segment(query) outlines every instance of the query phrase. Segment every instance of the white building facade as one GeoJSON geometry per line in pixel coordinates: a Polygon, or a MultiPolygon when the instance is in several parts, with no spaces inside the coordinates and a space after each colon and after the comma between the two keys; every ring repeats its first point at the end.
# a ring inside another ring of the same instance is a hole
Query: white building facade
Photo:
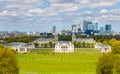
{"type": "Polygon", "coordinates": [[[55,45],[55,52],[64,53],[69,53],[74,52],[74,46],[71,42],[67,43],[63,43],[59,42],[55,45]]]}
{"type": "Polygon", "coordinates": [[[111,46],[109,45],[104,45],[101,43],[96,43],[94,46],[94,48],[99,49],[100,52],[104,53],[111,52],[111,46]]]}
{"type": "Polygon", "coordinates": [[[35,48],[34,44],[28,44],[20,42],[10,42],[12,43],[8,43],[4,46],[7,46],[19,53],[26,53],[35,48]]]}

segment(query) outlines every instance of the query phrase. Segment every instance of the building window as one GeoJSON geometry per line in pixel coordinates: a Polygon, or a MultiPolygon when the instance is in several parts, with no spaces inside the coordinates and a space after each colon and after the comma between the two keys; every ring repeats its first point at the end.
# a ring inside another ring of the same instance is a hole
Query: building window
{"type": "Polygon", "coordinates": [[[20,48],[20,51],[25,51],[25,48],[20,48]]]}

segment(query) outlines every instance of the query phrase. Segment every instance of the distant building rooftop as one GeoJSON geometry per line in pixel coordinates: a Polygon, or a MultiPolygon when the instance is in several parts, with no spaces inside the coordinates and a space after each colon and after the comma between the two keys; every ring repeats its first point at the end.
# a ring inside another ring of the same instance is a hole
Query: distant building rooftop
{"type": "Polygon", "coordinates": [[[26,46],[27,44],[28,43],[18,42],[13,42],[5,44],[7,46],[26,46]]]}
{"type": "Polygon", "coordinates": [[[35,41],[54,41],[54,39],[52,38],[40,38],[35,41]]]}
{"type": "Polygon", "coordinates": [[[92,43],[96,41],[92,38],[77,38],[76,40],[80,42],[83,42],[92,43]]]}
{"type": "Polygon", "coordinates": [[[72,42],[70,41],[59,41],[59,44],[70,44],[72,42]]]}

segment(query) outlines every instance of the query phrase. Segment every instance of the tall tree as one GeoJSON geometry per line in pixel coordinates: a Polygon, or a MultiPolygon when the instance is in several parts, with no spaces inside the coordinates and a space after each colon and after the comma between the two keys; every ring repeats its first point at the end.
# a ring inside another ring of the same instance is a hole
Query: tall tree
{"type": "Polygon", "coordinates": [[[48,47],[49,44],[48,43],[44,43],[44,47],[48,47]]]}
{"type": "Polygon", "coordinates": [[[74,41],[73,43],[76,48],[78,43],[77,42],[77,41],[74,41]]]}
{"type": "Polygon", "coordinates": [[[114,38],[113,38],[109,41],[109,45],[113,46],[111,45],[116,41],[118,41],[114,38]]]}
{"type": "Polygon", "coordinates": [[[38,47],[39,45],[40,44],[36,42],[35,44],[34,42],[35,47],[38,47]]]}
{"type": "Polygon", "coordinates": [[[3,46],[4,45],[0,45],[0,74],[19,74],[19,68],[17,64],[16,54],[14,50],[13,52],[13,50],[3,46]]]}
{"type": "Polygon", "coordinates": [[[82,42],[84,49],[86,47],[86,43],[84,42],[82,42]]]}
{"type": "Polygon", "coordinates": [[[96,70],[96,74],[120,74],[120,56],[118,54],[106,53],[107,54],[103,54],[99,59],[99,62],[98,62],[96,70]]]}
{"type": "Polygon", "coordinates": [[[115,54],[120,54],[120,41],[115,41],[112,45],[112,52],[115,54]]]}
{"type": "Polygon", "coordinates": [[[99,59],[99,61],[97,65],[96,72],[96,74],[113,74],[113,69],[112,71],[113,67],[113,60],[111,56],[113,55],[111,54],[110,54],[106,53],[108,54],[103,54],[99,59]]]}

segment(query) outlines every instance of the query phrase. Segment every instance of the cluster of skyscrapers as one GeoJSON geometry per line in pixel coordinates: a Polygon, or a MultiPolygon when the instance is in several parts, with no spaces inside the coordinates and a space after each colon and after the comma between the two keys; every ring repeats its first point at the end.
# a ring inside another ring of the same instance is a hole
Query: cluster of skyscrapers
{"type": "MultiPolygon", "coordinates": [[[[105,24],[104,26],[100,26],[97,21],[88,21],[84,20],[82,23],[73,25],[72,26],[71,30],[63,30],[59,32],[58,33],[58,34],[65,35],[72,35],[70,34],[75,33],[77,35],[89,35],[87,36],[94,35],[112,35],[113,34],[112,29],[112,28],[111,24],[105,24]]],[[[52,30],[53,36],[56,32],[56,26],[53,26],[52,30]]]]}
{"type": "MultiPolygon", "coordinates": [[[[111,24],[106,24],[103,26],[99,27],[99,25],[97,21],[88,21],[84,20],[82,23],[74,25],[72,25],[71,32],[72,33],[74,33],[78,35],[111,35],[112,33],[112,28],[111,24]]],[[[56,31],[56,26],[53,26],[53,30],[52,30],[54,34],[56,31]]]]}
{"type": "Polygon", "coordinates": [[[98,29],[98,22],[96,21],[88,21],[84,20],[83,23],[83,31],[85,32],[89,30],[92,30],[97,31],[98,29]]]}

